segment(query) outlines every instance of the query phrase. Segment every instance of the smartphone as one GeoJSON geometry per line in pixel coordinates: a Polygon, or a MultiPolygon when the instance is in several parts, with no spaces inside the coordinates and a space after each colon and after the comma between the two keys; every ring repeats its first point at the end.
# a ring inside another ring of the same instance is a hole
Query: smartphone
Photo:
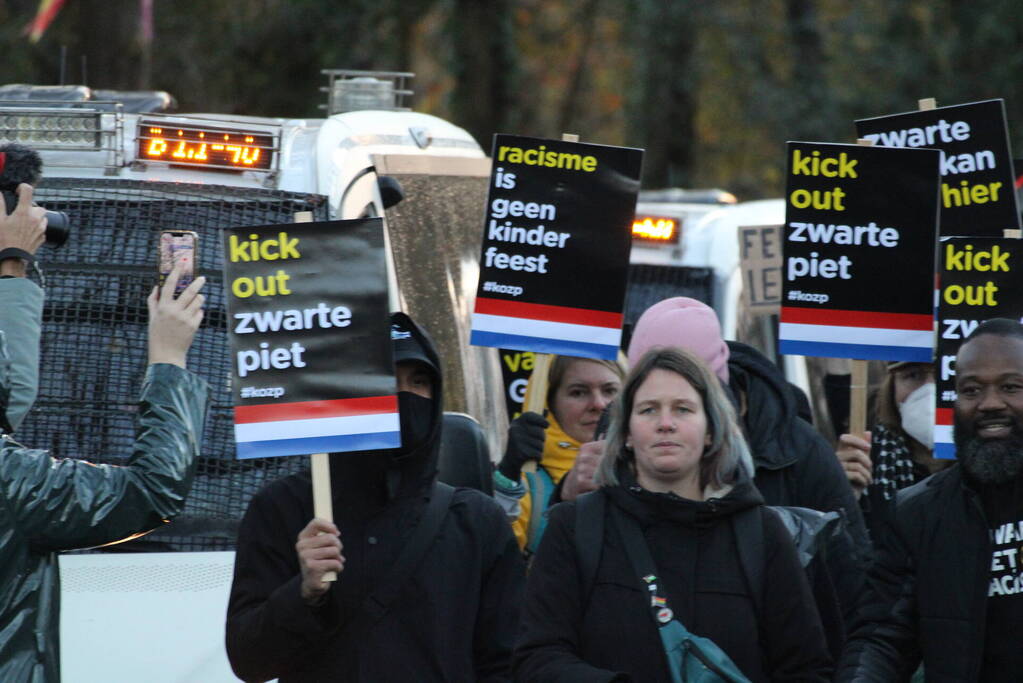
{"type": "Polygon", "coordinates": [[[192,231],[183,231],[165,230],[160,233],[158,249],[158,263],[159,283],[161,287],[175,265],[179,265],[182,272],[175,290],[175,297],[194,280],[198,245],[198,234],[192,231]]]}

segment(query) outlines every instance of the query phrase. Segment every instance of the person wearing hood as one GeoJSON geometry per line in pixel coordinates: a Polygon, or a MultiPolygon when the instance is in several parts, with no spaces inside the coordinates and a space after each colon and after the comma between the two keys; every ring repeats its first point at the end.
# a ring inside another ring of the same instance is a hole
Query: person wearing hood
{"type": "Polygon", "coordinates": [[[637,360],[613,409],[605,456],[599,468],[600,489],[551,508],[547,531],[534,558],[527,584],[522,630],[515,657],[516,678],[523,681],[671,681],[673,661],[663,644],[680,625],[696,636],[711,640],[748,681],[829,681],[831,665],[820,620],[791,539],[782,521],[766,507],[749,477],[749,453],[721,384],[697,357],[680,349],[656,349],[637,360]],[[601,549],[590,579],[584,560],[584,525],[592,524],[593,507],[582,516],[576,508],[603,499],[601,534],[596,537],[601,549]],[[740,555],[751,545],[762,546],[758,581],[749,574],[740,555]]]}
{"type": "Polygon", "coordinates": [[[490,497],[473,489],[451,489],[435,483],[442,419],[440,361],[429,338],[408,316],[396,312],[391,318],[402,440],[400,449],[330,454],[334,523],[314,518],[311,477],[309,470],[274,481],[254,496],[239,528],[234,578],[227,611],[226,646],[232,669],[243,680],[318,681],[510,681],[510,660],[518,619],[518,599],[524,582],[524,564],[502,509],[490,497]],[[405,563],[404,549],[418,544],[424,548],[411,573],[394,581],[393,569],[405,563]],[[435,502],[444,501],[433,538],[425,537],[435,502]],[[337,572],[337,582],[323,582],[324,572],[337,572]]]}
{"type": "Polygon", "coordinates": [[[836,640],[837,629],[851,625],[865,576],[864,562],[870,546],[861,511],[831,445],[807,422],[799,417],[795,395],[777,367],[750,345],[722,339],[718,319],[712,308],[694,299],[677,297],[661,301],[647,309],[637,321],[628,352],[630,362],[653,348],[678,346],[693,352],[707,364],[730,394],[738,414],[738,422],[749,445],[755,469],[752,479],[768,505],[805,507],[823,512],[840,511],[845,518],[846,529],[832,541],[827,557],[827,565],[840,605],[842,624],[833,624],[822,605],[830,640],[836,640]]]}
{"type": "Polygon", "coordinates": [[[0,203],[0,356],[0,559],[0,681],[36,682],[60,680],[60,589],[57,552],[122,542],[156,528],[180,512],[191,485],[204,422],[208,387],[203,380],[186,369],[186,355],[203,316],[202,276],[174,298],[179,272],[173,271],[161,289],[154,288],[148,298],[148,363],[140,396],[138,416],[139,427],[130,456],[124,466],[96,465],[72,457],[56,458],[47,451],[21,445],[10,434],[25,420],[37,393],[44,290],[26,277],[26,266],[43,240],[46,221],[42,209],[33,206],[31,185],[19,186],[19,204],[10,216],[0,203]]]}
{"type": "MultiPolygon", "coordinates": [[[[562,356],[555,356],[551,363],[546,384],[545,417],[533,412],[525,412],[513,421],[509,427],[507,448],[494,473],[495,496],[512,519],[513,530],[520,546],[527,555],[534,553],[542,537],[546,523],[546,511],[556,488],[575,463],[582,445],[593,441],[596,428],[602,414],[620,390],[624,372],[622,366],[612,361],[562,356]],[[523,465],[530,460],[539,462],[536,471],[522,476],[523,465]]],[[[538,390],[531,377],[526,396],[538,390]]]]}
{"type": "Polygon", "coordinates": [[[935,371],[932,363],[892,362],[887,364],[887,373],[878,390],[876,406],[877,419],[873,429],[862,438],[851,434],[841,435],[836,452],[861,507],[871,538],[875,540],[894,509],[896,492],[950,466],[953,461],[933,458],[935,409],[935,371]]]}

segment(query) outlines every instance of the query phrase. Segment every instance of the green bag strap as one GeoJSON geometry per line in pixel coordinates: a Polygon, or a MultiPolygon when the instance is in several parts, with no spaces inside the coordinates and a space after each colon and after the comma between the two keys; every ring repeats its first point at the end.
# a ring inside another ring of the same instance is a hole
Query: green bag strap
{"type": "Polygon", "coordinates": [[[684,642],[686,651],[700,661],[703,666],[722,680],[737,683],[749,683],[748,679],[741,674],[723,651],[707,639],[695,636],[676,618],[667,601],[666,590],[660,587],[660,580],[656,574],[656,567],[640,526],[634,518],[612,506],[611,516],[621,538],[633,569],[638,575],[645,590],[650,596],[650,613],[658,632],[669,670],[674,680],[680,683],[684,680],[684,674],[679,668],[676,660],[669,651],[669,643],[673,643],[675,647],[684,642]],[[727,662],[727,666],[735,668],[735,674],[726,671],[713,661],[694,643],[694,639],[706,643],[720,652],[727,662]]]}
{"type": "Polygon", "coordinates": [[[555,486],[550,474],[541,466],[534,472],[526,473],[527,484],[531,499],[531,505],[529,523],[527,529],[527,535],[526,552],[531,555],[535,553],[545,530],[547,522],[546,511],[555,486]]]}

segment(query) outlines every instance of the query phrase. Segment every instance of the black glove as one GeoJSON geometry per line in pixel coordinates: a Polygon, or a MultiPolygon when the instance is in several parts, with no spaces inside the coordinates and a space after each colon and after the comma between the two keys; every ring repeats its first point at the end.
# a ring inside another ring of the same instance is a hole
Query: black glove
{"type": "Polygon", "coordinates": [[[545,430],[549,425],[548,421],[542,416],[533,412],[524,412],[510,424],[508,432],[508,439],[505,453],[498,465],[498,471],[513,482],[518,482],[521,476],[522,467],[527,461],[532,460],[539,462],[542,457],[545,439],[545,430]]]}

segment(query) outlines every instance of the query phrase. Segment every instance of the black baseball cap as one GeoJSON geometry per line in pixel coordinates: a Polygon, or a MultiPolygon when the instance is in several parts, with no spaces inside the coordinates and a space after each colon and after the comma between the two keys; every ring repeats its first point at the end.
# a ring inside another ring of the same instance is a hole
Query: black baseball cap
{"type": "Polygon", "coordinates": [[[410,361],[415,361],[425,364],[437,377],[440,373],[434,362],[429,356],[413,328],[397,316],[392,316],[391,337],[395,363],[410,361]]]}

